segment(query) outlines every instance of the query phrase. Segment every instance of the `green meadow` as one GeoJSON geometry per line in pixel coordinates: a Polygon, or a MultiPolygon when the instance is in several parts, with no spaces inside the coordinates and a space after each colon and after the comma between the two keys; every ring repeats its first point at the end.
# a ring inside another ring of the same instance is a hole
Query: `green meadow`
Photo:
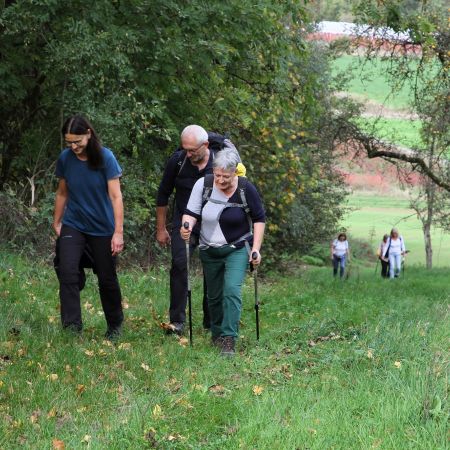
{"type": "Polygon", "coordinates": [[[429,272],[412,268],[405,277],[391,281],[375,277],[372,269],[354,268],[346,281],[333,280],[330,268],[292,270],[290,274],[260,280],[261,306],[261,339],[256,343],[252,278],[248,278],[244,287],[244,307],[237,355],[231,359],[223,358],[210,346],[209,337],[201,328],[199,278],[194,284],[194,348],[187,346],[187,340],[164,335],[158,323],[166,317],[168,290],[168,273],[163,267],[147,273],[139,270],[120,271],[126,317],[124,332],[120,340],[113,344],[103,339],[105,325],[92,275],[81,295],[85,328],[81,337],[61,331],[59,323],[57,284],[52,270],[2,253],[0,268],[0,449],[62,449],[269,449],[447,449],[448,401],[448,356],[450,284],[448,270],[439,269],[429,272]]]}
{"type": "Polygon", "coordinates": [[[374,105],[383,105],[390,109],[391,117],[365,117],[357,121],[361,126],[381,139],[406,147],[415,147],[420,146],[420,135],[421,121],[396,117],[395,111],[408,112],[410,103],[410,87],[406,84],[395,89],[395,96],[392,92],[392,88],[385,75],[390,63],[379,58],[375,58],[369,61],[359,57],[346,55],[335,60],[332,73],[347,76],[350,72],[353,74],[346,87],[347,92],[353,94],[361,102],[370,101],[374,105]]]}
{"type": "MultiPolygon", "coordinates": [[[[408,200],[397,196],[382,196],[378,194],[366,192],[368,193],[355,193],[350,196],[349,203],[350,211],[343,222],[343,226],[348,230],[351,236],[370,242],[375,252],[384,234],[389,233],[392,227],[397,227],[404,239],[407,249],[411,251],[406,260],[406,264],[412,264],[425,265],[425,257],[424,242],[421,224],[414,212],[409,208],[408,200]]],[[[432,233],[432,243],[434,251],[433,262],[436,267],[448,266],[450,259],[450,235],[435,228],[432,233]]]]}

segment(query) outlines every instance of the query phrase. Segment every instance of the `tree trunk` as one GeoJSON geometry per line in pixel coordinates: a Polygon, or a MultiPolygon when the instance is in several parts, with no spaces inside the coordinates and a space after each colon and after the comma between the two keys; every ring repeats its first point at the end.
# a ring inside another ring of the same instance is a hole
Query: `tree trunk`
{"type": "Polygon", "coordinates": [[[431,238],[431,223],[432,222],[428,221],[424,223],[423,228],[424,239],[425,243],[426,263],[426,268],[428,269],[432,269],[432,256],[433,254],[431,238]]]}

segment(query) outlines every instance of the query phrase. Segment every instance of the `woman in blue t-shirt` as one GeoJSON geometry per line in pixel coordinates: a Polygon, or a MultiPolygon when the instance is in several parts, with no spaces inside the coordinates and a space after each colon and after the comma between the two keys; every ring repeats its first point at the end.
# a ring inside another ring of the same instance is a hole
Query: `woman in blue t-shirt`
{"type": "Polygon", "coordinates": [[[102,146],[91,124],[83,116],[74,116],[67,119],[62,128],[62,132],[66,146],[59,156],[56,167],[56,175],[59,179],[55,200],[53,227],[58,237],[57,253],[58,265],[58,277],[60,285],[61,320],[64,328],[69,328],[79,332],[82,328],[80,300],[79,267],[82,258],[88,249],[98,281],[101,301],[107,323],[106,338],[113,339],[120,334],[123,317],[121,302],[121,293],[116,272],[115,256],[123,250],[123,206],[120,182],[122,171],[112,151],[102,146]]]}

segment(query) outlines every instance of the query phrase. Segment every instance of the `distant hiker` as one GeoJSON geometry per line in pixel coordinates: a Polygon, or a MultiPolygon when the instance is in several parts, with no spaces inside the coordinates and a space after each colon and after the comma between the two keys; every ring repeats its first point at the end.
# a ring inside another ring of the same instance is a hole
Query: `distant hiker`
{"type": "Polygon", "coordinates": [[[241,288],[252,253],[256,251],[257,259],[252,261],[255,266],[261,263],[260,249],[263,239],[265,224],[265,212],[257,190],[246,178],[237,176],[236,171],[239,160],[236,152],[228,149],[218,153],[213,164],[214,176],[208,175],[195,183],[182,222],[189,222],[189,229],[181,228],[180,232],[183,239],[188,240],[197,222],[201,219],[200,240],[200,255],[207,284],[207,292],[211,323],[212,344],[220,348],[223,355],[233,355],[235,351],[235,341],[238,335],[242,304],[241,288]]]}
{"type": "Polygon", "coordinates": [[[336,239],[332,241],[331,248],[331,257],[333,265],[333,276],[336,277],[337,276],[338,268],[340,268],[340,278],[343,278],[347,261],[349,261],[350,257],[349,250],[349,246],[346,235],[345,233],[339,233],[336,239]]]}
{"type": "Polygon", "coordinates": [[[58,237],[57,254],[57,271],[60,287],[61,318],[62,326],[78,332],[82,331],[82,322],[80,302],[80,290],[85,285],[80,277],[80,268],[87,249],[97,276],[101,301],[107,324],[106,338],[111,339],[119,336],[123,320],[120,288],[116,272],[116,257],[123,249],[123,205],[120,184],[122,170],[111,150],[102,146],[91,124],[81,116],[74,116],[67,119],[62,128],[62,132],[66,146],[58,158],[55,173],[59,180],[55,201],[53,227],[58,237]]]}
{"type": "Polygon", "coordinates": [[[387,245],[385,250],[383,254],[383,260],[389,262],[389,274],[390,278],[398,277],[401,269],[402,263],[402,259],[406,254],[406,249],[403,237],[399,235],[397,228],[393,228],[387,241],[387,245]]]}
{"type": "Polygon", "coordinates": [[[381,276],[384,278],[388,278],[389,264],[389,262],[383,258],[383,256],[387,250],[388,245],[388,241],[389,235],[385,234],[383,238],[377,251],[377,254],[381,263],[381,276]]]}
{"type": "MultiPolygon", "coordinates": [[[[168,161],[157,194],[157,200],[156,237],[159,244],[163,246],[171,245],[171,251],[172,257],[170,273],[170,290],[169,327],[165,330],[169,333],[182,334],[186,317],[187,291],[187,271],[185,243],[180,236],[181,219],[188,202],[192,189],[197,180],[212,172],[214,156],[217,151],[228,148],[233,150],[237,155],[237,150],[230,140],[220,135],[213,133],[208,133],[201,127],[197,125],[189,125],[181,132],[181,147],[174,152],[168,161]],[[167,229],[166,223],[169,198],[175,189],[175,195],[171,234],[167,229]]],[[[206,283],[204,280],[203,311],[204,315],[203,324],[205,329],[210,329],[210,323],[206,293],[206,283]]],[[[193,238],[191,242],[190,255],[198,245],[199,227],[193,229],[193,238]]]]}

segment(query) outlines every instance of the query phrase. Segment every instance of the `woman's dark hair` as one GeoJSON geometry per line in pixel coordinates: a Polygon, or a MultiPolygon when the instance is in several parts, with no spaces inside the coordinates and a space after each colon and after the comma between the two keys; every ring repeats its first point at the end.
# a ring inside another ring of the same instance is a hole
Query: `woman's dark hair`
{"type": "Polygon", "coordinates": [[[339,241],[342,235],[344,238],[344,240],[347,240],[346,234],[344,233],[339,233],[337,238],[339,241]]]}
{"type": "Polygon", "coordinates": [[[386,233],[383,237],[383,241],[386,242],[389,237],[388,233],[387,235],[386,233]]]}
{"type": "Polygon", "coordinates": [[[75,115],[68,118],[63,125],[62,130],[61,129],[63,136],[67,134],[84,135],[90,131],[91,135],[86,148],[86,153],[89,167],[93,169],[98,169],[103,166],[102,147],[101,143],[93,127],[87,119],[80,115],[75,115]]]}

